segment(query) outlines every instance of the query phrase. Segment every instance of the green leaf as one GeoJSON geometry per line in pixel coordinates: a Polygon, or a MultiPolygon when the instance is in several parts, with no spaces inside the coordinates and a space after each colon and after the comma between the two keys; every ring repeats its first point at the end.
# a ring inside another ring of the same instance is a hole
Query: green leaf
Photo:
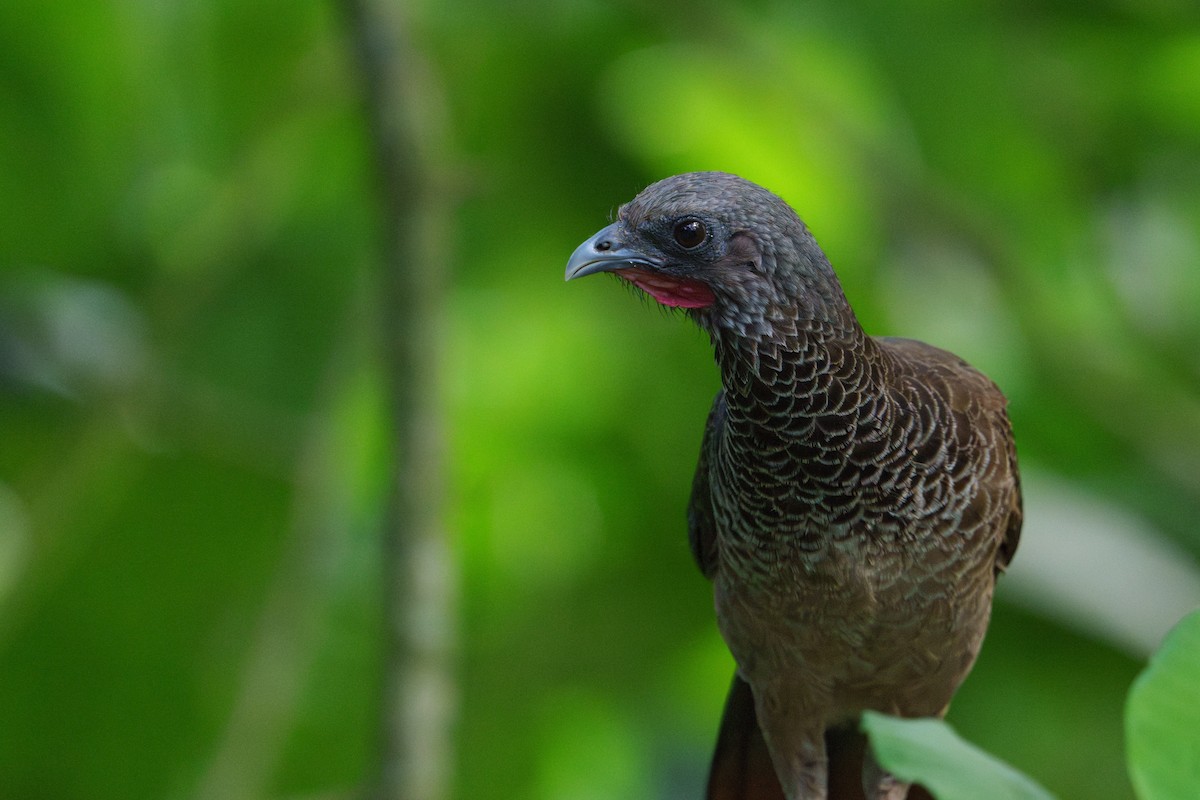
{"type": "Polygon", "coordinates": [[[870,739],[873,750],[880,764],[902,780],[920,783],[941,800],[1049,800],[1054,797],[1031,779],[960,737],[944,721],[933,719],[903,719],[873,712],[864,712],[862,725],[870,739]]]}
{"type": "Polygon", "coordinates": [[[1137,795],[1143,800],[1171,800],[1196,797],[1200,781],[1200,609],[1185,617],[1169,634],[1131,688],[1126,706],[1126,730],[1129,770],[1137,795]]]}

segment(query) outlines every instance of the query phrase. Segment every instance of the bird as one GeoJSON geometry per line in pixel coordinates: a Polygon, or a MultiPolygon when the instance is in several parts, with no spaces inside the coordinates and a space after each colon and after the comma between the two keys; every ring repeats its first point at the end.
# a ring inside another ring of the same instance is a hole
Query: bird
{"type": "Polygon", "coordinates": [[[800,217],[779,195],[738,176],[722,172],[690,172],[652,183],[619,209],[615,220],[579,245],[567,261],[566,280],[609,272],[667,307],[683,310],[710,338],[721,384],[706,421],[686,514],[690,549],[701,572],[712,581],[717,626],[736,663],[708,776],[706,800],[893,800],[928,795],[882,768],[857,725],[866,710],[908,718],[941,717],[977,658],[989,621],[996,582],[1015,554],[1023,521],[1019,474],[1006,398],[993,381],[952,353],[912,339],[869,336],[858,321],[824,252],[800,217]]]}

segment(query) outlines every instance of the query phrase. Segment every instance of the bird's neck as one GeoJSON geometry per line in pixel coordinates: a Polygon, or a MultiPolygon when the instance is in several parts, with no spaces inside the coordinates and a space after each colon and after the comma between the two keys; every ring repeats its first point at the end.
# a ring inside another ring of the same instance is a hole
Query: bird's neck
{"type": "Polygon", "coordinates": [[[862,329],[843,299],[840,306],[820,309],[819,316],[806,307],[775,311],[774,317],[744,331],[718,329],[710,332],[728,402],[736,406],[787,413],[795,418],[844,413],[846,395],[872,394],[871,389],[884,378],[877,345],[862,329]]]}

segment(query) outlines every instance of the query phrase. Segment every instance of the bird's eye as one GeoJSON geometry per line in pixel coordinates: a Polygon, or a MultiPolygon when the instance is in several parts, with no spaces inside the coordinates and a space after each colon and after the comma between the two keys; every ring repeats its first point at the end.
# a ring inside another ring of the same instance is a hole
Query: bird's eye
{"type": "Polygon", "coordinates": [[[707,229],[702,221],[692,218],[679,221],[673,228],[673,239],[681,247],[688,250],[696,248],[705,242],[707,238],[707,229]]]}

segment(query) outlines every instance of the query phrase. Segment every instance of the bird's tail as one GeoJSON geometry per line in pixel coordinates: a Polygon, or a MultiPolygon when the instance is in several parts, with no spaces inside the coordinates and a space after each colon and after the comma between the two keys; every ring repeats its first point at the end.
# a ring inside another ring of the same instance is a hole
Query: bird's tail
{"type": "MultiPolygon", "coordinates": [[[[706,800],[786,800],[773,766],[763,735],[757,721],[753,695],[749,685],[735,674],[724,709],[720,730],[710,769],[706,800]]],[[[862,769],[866,738],[855,726],[829,730],[826,735],[826,747],[829,760],[829,800],[865,800],[862,784],[862,769]]],[[[907,800],[932,800],[930,796],[921,786],[912,786],[907,800]]]]}
{"type": "Polygon", "coordinates": [[[757,721],[753,695],[750,686],[735,673],[725,706],[717,742],[710,769],[706,800],[786,800],[773,766],[763,735],[757,721]]]}

